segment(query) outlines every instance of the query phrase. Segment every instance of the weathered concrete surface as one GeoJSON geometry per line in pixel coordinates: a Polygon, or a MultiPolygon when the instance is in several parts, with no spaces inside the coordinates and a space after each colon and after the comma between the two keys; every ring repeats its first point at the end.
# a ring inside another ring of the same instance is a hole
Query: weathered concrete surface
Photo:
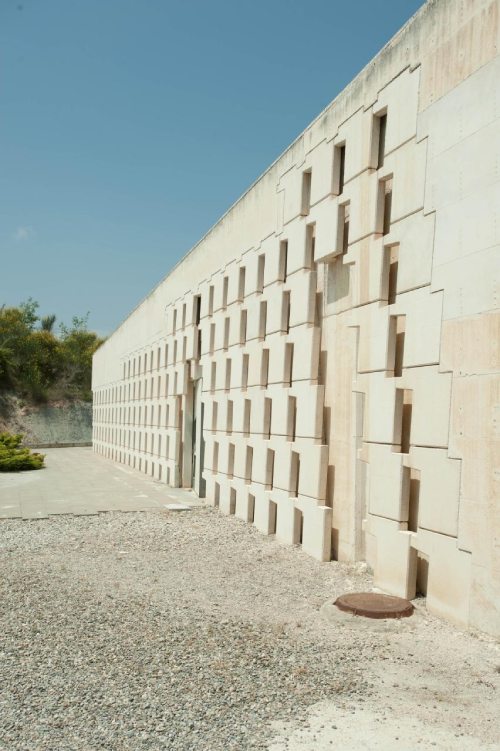
{"type": "Polygon", "coordinates": [[[91,445],[92,439],[92,403],[80,401],[52,404],[31,405],[25,404],[17,396],[10,394],[1,394],[0,399],[0,432],[5,431],[24,434],[24,444],[35,447],[67,445],[91,445]]]}
{"type": "Polygon", "coordinates": [[[186,505],[201,505],[196,496],[188,491],[169,488],[127,468],[110,466],[104,459],[94,454],[90,448],[62,448],[46,450],[46,466],[43,470],[0,474],[0,519],[10,518],[39,519],[55,514],[91,515],[106,511],[138,511],[155,508],[160,509],[173,502],[180,502],[186,505]]]}
{"type": "Polygon", "coordinates": [[[25,414],[24,420],[30,436],[28,443],[33,446],[47,444],[91,444],[92,438],[92,403],[79,402],[62,406],[43,405],[25,414]]]}

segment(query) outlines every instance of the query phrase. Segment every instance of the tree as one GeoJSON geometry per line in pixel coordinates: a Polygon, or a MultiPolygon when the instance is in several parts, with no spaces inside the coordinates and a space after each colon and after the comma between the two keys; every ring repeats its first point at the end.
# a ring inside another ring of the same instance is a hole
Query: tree
{"type": "Polygon", "coordinates": [[[20,303],[19,308],[21,312],[23,322],[24,322],[28,329],[32,330],[35,324],[39,319],[36,312],[39,307],[39,302],[34,301],[30,296],[27,301],[20,303]]]}
{"type": "Polygon", "coordinates": [[[99,337],[95,333],[88,330],[87,325],[89,313],[82,317],[73,317],[71,327],[67,327],[63,324],[60,325],[63,360],[64,365],[63,378],[65,385],[69,392],[80,392],[83,398],[91,399],[91,387],[92,357],[94,353],[104,340],[99,337]]]}
{"type": "Polygon", "coordinates": [[[13,354],[10,348],[6,345],[0,343],[0,386],[6,387],[11,385],[14,367],[13,354]]]}
{"type": "Polygon", "coordinates": [[[15,385],[18,381],[18,375],[26,363],[27,354],[27,341],[36,320],[35,309],[31,303],[21,304],[18,308],[2,306],[0,310],[0,340],[2,381],[4,385],[15,385]]]}
{"type": "Polygon", "coordinates": [[[0,389],[9,389],[26,398],[36,401],[44,401],[48,399],[71,398],[91,399],[91,381],[92,355],[103,340],[88,329],[88,313],[82,317],[73,317],[71,326],[60,325],[60,336],[54,334],[55,314],[40,318],[37,314],[39,304],[31,298],[16,307],[0,306],[0,389]]]}
{"type": "Polygon", "coordinates": [[[56,319],[56,315],[53,314],[45,316],[40,319],[40,326],[41,330],[52,333],[56,319]]]}
{"type": "Polygon", "coordinates": [[[29,333],[26,344],[26,368],[25,377],[30,385],[31,393],[37,400],[44,401],[48,398],[50,389],[57,383],[64,366],[64,354],[59,340],[50,332],[42,330],[36,330],[29,333]]]}

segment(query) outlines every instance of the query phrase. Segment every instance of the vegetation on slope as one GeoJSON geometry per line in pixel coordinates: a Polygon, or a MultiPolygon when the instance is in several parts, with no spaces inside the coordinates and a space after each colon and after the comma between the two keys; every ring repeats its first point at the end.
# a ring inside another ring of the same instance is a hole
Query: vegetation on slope
{"type": "Polygon", "coordinates": [[[44,455],[32,452],[27,448],[21,447],[22,435],[18,434],[0,433],[0,472],[12,472],[24,470],[30,470],[41,469],[44,465],[44,455]]]}
{"type": "Polygon", "coordinates": [[[58,335],[54,331],[56,317],[52,315],[40,318],[37,313],[39,304],[30,298],[16,307],[1,306],[0,311],[0,391],[9,391],[29,401],[39,402],[69,399],[91,400],[91,382],[92,356],[103,340],[95,333],[87,329],[88,316],[73,318],[70,328],[60,323],[58,335]]]}

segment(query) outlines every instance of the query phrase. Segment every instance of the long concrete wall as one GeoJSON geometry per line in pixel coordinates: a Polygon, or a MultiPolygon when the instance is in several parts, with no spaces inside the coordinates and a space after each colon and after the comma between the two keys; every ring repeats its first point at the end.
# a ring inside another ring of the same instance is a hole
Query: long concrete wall
{"type": "Polygon", "coordinates": [[[495,450],[494,410],[498,400],[498,316],[500,112],[499,0],[429,1],[149,295],[94,355],[94,450],[174,484],[192,485],[225,513],[233,513],[286,542],[298,544],[317,559],[366,559],[374,569],[376,584],[384,590],[409,597],[425,593],[429,609],[461,624],[500,634],[499,504],[494,485],[495,450]]]}

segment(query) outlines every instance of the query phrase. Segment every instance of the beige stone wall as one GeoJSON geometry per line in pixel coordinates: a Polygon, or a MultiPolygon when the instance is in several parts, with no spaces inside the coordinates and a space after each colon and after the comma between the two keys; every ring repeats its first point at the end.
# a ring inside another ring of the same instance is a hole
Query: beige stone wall
{"type": "Polygon", "coordinates": [[[500,633],[499,495],[493,482],[499,444],[494,430],[498,390],[498,316],[500,113],[499,2],[495,0],[437,0],[426,5],[248,191],[116,331],[94,357],[94,446],[97,451],[172,484],[192,484],[191,443],[196,445],[196,475],[203,474],[209,501],[289,543],[298,543],[317,559],[366,559],[374,569],[376,586],[399,595],[427,594],[428,608],[458,623],[500,633]],[[198,433],[203,403],[205,451],[202,468],[198,433]]]}

